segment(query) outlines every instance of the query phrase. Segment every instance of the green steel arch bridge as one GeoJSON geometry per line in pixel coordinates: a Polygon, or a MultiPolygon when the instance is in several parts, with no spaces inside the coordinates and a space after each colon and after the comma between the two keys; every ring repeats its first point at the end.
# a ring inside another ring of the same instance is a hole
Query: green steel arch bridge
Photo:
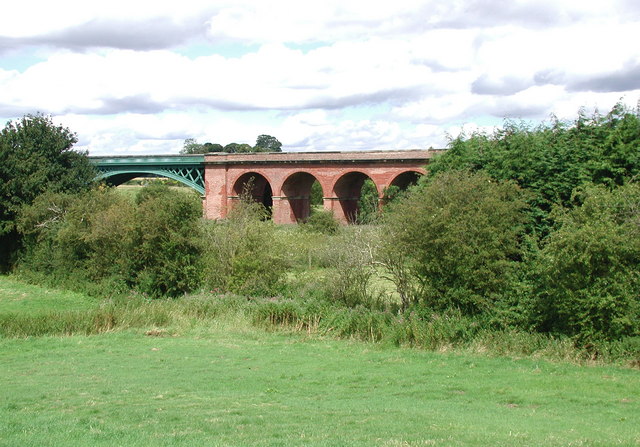
{"type": "Polygon", "coordinates": [[[108,183],[116,186],[138,177],[164,177],[176,180],[196,190],[203,196],[205,195],[204,168],[204,155],[165,155],[161,156],[94,156],[89,158],[99,171],[97,179],[104,180],[108,183]]]}

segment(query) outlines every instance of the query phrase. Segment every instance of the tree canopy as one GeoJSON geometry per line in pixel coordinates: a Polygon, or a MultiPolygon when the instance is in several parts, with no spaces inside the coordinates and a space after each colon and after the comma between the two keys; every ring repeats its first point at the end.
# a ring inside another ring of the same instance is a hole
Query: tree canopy
{"type": "Polygon", "coordinates": [[[606,116],[597,112],[588,117],[583,110],[574,121],[561,121],[553,117],[550,122],[533,127],[527,123],[507,120],[503,128],[495,130],[492,134],[477,131],[469,135],[462,134],[451,140],[448,150],[429,165],[429,175],[433,176],[445,171],[456,170],[484,171],[493,178],[499,180],[512,180],[532,193],[529,200],[530,205],[531,231],[544,235],[548,233],[550,224],[549,214],[555,205],[570,207],[574,205],[572,195],[575,188],[591,183],[613,186],[625,184],[640,173],[640,110],[631,110],[619,103],[606,116]]]}
{"type": "Polygon", "coordinates": [[[76,192],[88,189],[94,180],[96,173],[86,154],[72,149],[77,140],[76,135],[66,127],[55,125],[50,117],[38,114],[25,116],[18,120],[8,122],[0,134],[0,247],[0,268],[7,267],[10,255],[16,248],[19,236],[15,230],[16,215],[22,206],[30,204],[37,196],[46,191],[57,192],[76,192]]]}
{"type": "Polygon", "coordinates": [[[237,143],[233,142],[223,146],[222,144],[208,142],[204,143],[198,143],[196,139],[192,138],[186,139],[180,152],[182,154],[199,154],[215,152],[238,153],[265,152],[282,152],[282,143],[276,138],[272,136],[263,134],[258,137],[254,146],[244,143],[237,143]]]}
{"type": "Polygon", "coordinates": [[[254,147],[254,151],[259,152],[282,152],[282,143],[276,138],[272,136],[263,134],[257,137],[256,144],[254,147]]]}
{"type": "Polygon", "coordinates": [[[640,335],[640,271],[639,219],[640,201],[640,110],[631,110],[619,104],[606,115],[580,113],[574,121],[566,122],[555,119],[535,127],[523,122],[507,121],[504,127],[490,134],[479,132],[452,139],[449,150],[429,164],[429,173],[386,215],[382,259],[387,277],[393,281],[406,307],[417,304],[426,312],[458,312],[481,315],[489,325],[500,327],[516,326],[570,336],[582,347],[599,340],[619,340],[640,335]]]}
{"type": "Polygon", "coordinates": [[[524,192],[513,181],[497,182],[483,172],[451,171],[441,173],[411,190],[406,197],[391,206],[390,212],[385,217],[384,246],[382,253],[383,262],[390,272],[392,281],[399,287],[404,306],[420,304],[431,310],[440,311],[455,308],[466,314],[490,313],[495,311],[496,302],[508,293],[510,276],[514,270],[520,253],[519,242],[523,227],[524,192]]]}
{"type": "Polygon", "coordinates": [[[548,237],[547,242],[537,256],[531,272],[536,292],[536,323],[539,329],[567,334],[584,339],[613,339],[640,334],[640,211],[640,183],[632,183],[614,189],[592,185],[578,191],[582,205],[569,210],[557,210],[557,219],[561,225],[548,237]]]}

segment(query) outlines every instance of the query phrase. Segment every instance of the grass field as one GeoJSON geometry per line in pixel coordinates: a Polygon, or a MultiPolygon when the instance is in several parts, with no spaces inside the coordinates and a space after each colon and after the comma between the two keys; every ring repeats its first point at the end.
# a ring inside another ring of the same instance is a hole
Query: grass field
{"type": "Polygon", "coordinates": [[[15,313],[25,314],[23,313],[35,314],[52,310],[64,311],[83,310],[98,304],[97,300],[77,293],[46,288],[23,283],[15,279],[5,276],[0,276],[0,314],[15,313]]]}
{"type": "MultiPolygon", "coordinates": [[[[587,367],[525,359],[520,360],[386,347],[374,344],[266,332],[252,327],[247,320],[229,318],[207,324],[201,323],[157,330],[152,327],[85,336],[12,338],[0,339],[0,446],[118,445],[135,446],[177,445],[250,446],[429,446],[640,446],[640,371],[614,367],[587,367]]],[[[57,302],[55,293],[0,276],[0,312],[37,312],[57,302]],[[14,297],[33,302],[33,306],[16,305],[14,297]]],[[[79,295],[60,295],[89,308],[96,303],[79,295]]]]}

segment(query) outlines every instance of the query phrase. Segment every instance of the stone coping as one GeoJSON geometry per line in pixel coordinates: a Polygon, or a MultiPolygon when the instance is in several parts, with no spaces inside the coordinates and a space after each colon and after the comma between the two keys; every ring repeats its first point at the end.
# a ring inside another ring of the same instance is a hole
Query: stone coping
{"type": "Polygon", "coordinates": [[[205,164],[244,164],[267,163],[346,163],[369,162],[393,162],[411,160],[427,160],[444,151],[431,149],[428,150],[371,151],[329,152],[283,152],[261,153],[241,153],[237,154],[221,153],[210,153],[205,155],[205,164]]]}

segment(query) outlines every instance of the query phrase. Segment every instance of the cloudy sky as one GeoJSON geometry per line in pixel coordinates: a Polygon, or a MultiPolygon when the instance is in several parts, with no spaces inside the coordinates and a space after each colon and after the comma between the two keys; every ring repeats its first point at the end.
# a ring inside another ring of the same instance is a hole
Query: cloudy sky
{"type": "Polygon", "coordinates": [[[79,134],[78,146],[94,155],[112,154],[177,153],[186,138],[195,138],[200,142],[253,144],[260,133],[276,136],[288,151],[368,150],[445,147],[448,136],[479,128],[492,129],[508,117],[539,122],[554,114],[562,118],[574,118],[581,106],[606,112],[619,100],[635,107],[640,99],[640,2],[636,0],[367,0],[254,0],[110,1],[23,0],[3,3],[0,18],[0,118],[3,123],[29,113],[43,112],[79,134]]]}

